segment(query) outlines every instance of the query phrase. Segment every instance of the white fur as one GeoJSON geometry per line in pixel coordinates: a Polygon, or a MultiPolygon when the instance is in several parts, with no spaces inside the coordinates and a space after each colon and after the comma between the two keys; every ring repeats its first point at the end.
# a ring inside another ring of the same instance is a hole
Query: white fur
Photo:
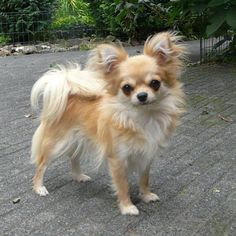
{"type": "Polygon", "coordinates": [[[89,139],[83,132],[80,128],[77,128],[68,133],[67,135],[63,137],[63,139],[58,142],[54,148],[52,154],[53,158],[57,158],[61,156],[68,155],[73,159],[78,158],[82,161],[86,162],[86,165],[89,165],[91,169],[93,168],[97,168],[100,166],[104,159],[105,155],[103,150],[96,144],[89,139]]]}
{"type": "Polygon", "coordinates": [[[103,80],[101,80],[95,72],[87,71],[86,70],[82,71],[79,66],[75,64],[72,68],[67,69],[61,66],[57,69],[53,69],[43,75],[34,85],[32,89],[31,96],[31,104],[33,109],[38,108],[39,101],[41,94],[43,97],[43,102],[42,119],[48,120],[48,123],[52,123],[58,121],[61,117],[66,107],[69,95],[78,94],[78,95],[87,97],[90,96],[100,96],[103,90],[104,86],[103,80]]]}
{"type": "Polygon", "coordinates": [[[45,196],[49,194],[49,193],[45,186],[39,186],[36,190],[35,188],[36,193],[37,193],[41,196],[45,196]]]}
{"type": "Polygon", "coordinates": [[[102,61],[106,68],[107,68],[107,72],[109,72],[111,70],[112,66],[116,61],[117,63],[117,58],[118,60],[116,52],[110,48],[105,48],[101,53],[102,57],[102,61]]]}
{"type": "Polygon", "coordinates": [[[121,211],[122,215],[139,215],[139,211],[137,207],[134,205],[130,205],[126,206],[120,206],[121,211]]]}
{"type": "Polygon", "coordinates": [[[166,55],[170,54],[171,52],[169,48],[168,47],[168,42],[167,40],[163,40],[159,42],[154,45],[153,46],[153,50],[156,52],[160,52],[160,51],[164,53],[166,55]]]}
{"type": "Polygon", "coordinates": [[[39,148],[41,144],[43,137],[43,129],[42,125],[40,125],[35,132],[32,139],[31,154],[31,162],[34,163],[36,162],[38,153],[39,153],[39,148]]]}
{"type": "Polygon", "coordinates": [[[141,195],[141,199],[146,203],[158,201],[160,201],[160,198],[154,193],[148,192],[150,193],[143,194],[141,195]]]}

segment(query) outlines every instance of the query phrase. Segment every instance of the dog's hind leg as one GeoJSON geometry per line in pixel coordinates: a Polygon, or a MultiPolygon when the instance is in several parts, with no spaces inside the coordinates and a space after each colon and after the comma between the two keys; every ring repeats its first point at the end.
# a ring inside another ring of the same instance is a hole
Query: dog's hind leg
{"type": "Polygon", "coordinates": [[[36,160],[36,170],[35,175],[33,179],[33,188],[35,192],[41,196],[45,196],[48,194],[49,194],[46,188],[43,184],[43,177],[46,169],[51,159],[53,158],[52,152],[53,148],[54,150],[55,144],[52,139],[46,139],[41,142],[41,143],[38,150],[36,160]]]}
{"type": "Polygon", "coordinates": [[[80,160],[78,156],[74,157],[71,157],[72,174],[72,178],[77,181],[80,182],[84,182],[89,181],[92,179],[89,176],[82,173],[80,167],[80,160]]]}
{"type": "Polygon", "coordinates": [[[46,188],[43,184],[43,177],[48,164],[48,158],[46,157],[42,157],[40,162],[41,163],[37,164],[36,171],[35,175],[33,179],[33,188],[35,192],[41,196],[45,196],[49,193],[46,188]]]}
{"type": "Polygon", "coordinates": [[[43,177],[46,169],[50,161],[53,157],[52,153],[54,148],[56,144],[54,140],[56,139],[51,135],[45,135],[45,129],[46,129],[44,125],[40,125],[36,131],[33,137],[32,144],[32,158],[33,160],[36,164],[36,170],[35,175],[33,179],[33,188],[35,192],[41,196],[45,196],[49,193],[48,192],[46,188],[43,184],[43,177]]]}

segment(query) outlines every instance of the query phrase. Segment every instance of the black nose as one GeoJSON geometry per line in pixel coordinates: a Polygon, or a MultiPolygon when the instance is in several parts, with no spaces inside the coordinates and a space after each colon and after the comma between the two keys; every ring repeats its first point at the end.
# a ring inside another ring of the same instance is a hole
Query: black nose
{"type": "Polygon", "coordinates": [[[140,102],[145,102],[147,100],[148,94],[145,92],[140,92],[142,93],[138,93],[137,96],[137,97],[140,102]]]}

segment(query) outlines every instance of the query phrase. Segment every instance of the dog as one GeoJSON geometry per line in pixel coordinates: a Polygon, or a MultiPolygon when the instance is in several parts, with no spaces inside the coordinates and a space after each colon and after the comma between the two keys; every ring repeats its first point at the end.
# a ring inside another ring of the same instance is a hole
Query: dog
{"type": "Polygon", "coordinates": [[[158,154],[161,148],[165,146],[171,134],[179,122],[181,115],[184,110],[184,104],[185,98],[182,85],[178,80],[182,70],[185,48],[179,41],[180,37],[170,32],[162,32],[148,38],[144,45],[143,54],[130,57],[123,47],[110,44],[101,44],[93,51],[84,70],[77,65],[67,68],[61,66],[56,69],[52,69],[41,77],[33,86],[31,94],[31,105],[36,110],[41,96],[43,101],[40,124],[35,133],[32,140],[31,158],[36,165],[36,171],[33,181],[33,188],[36,193],[42,196],[48,195],[48,191],[43,184],[43,176],[50,161],[62,155],[70,156],[73,180],[82,181],[89,181],[90,177],[82,172],[80,166],[80,158],[94,159],[97,166],[105,159],[108,164],[113,186],[118,199],[118,203],[121,213],[125,215],[138,215],[139,211],[130,198],[128,180],[128,174],[134,171],[139,174],[139,185],[141,199],[146,203],[159,200],[158,196],[149,189],[149,172],[152,161],[158,154]]]}

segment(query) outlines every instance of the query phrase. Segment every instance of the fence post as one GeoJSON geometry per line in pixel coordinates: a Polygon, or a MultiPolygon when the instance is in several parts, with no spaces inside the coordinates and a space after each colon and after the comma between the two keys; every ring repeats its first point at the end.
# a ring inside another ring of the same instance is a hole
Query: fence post
{"type": "Polygon", "coordinates": [[[203,62],[202,48],[202,41],[203,39],[201,35],[200,40],[200,64],[204,63],[203,62]]]}

